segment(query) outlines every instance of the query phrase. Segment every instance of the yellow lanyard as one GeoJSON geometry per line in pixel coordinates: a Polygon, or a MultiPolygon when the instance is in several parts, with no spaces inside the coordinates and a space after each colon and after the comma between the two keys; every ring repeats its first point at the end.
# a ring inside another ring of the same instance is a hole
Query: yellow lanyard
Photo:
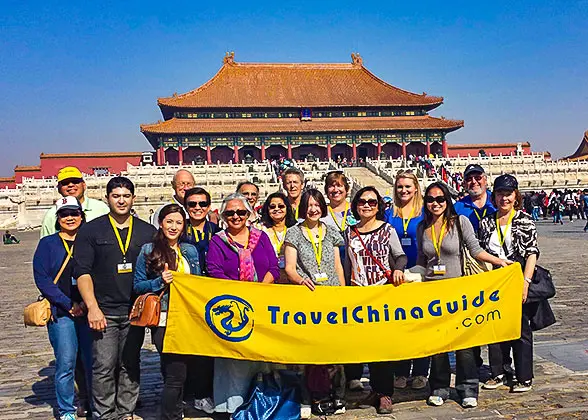
{"type": "Polygon", "coordinates": [[[432,225],[431,226],[431,237],[433,244],[435,250],[438,257],[438,259],[440,259],[441,249],[442,242],[444,238],[446,225],[446,221],[444,221],[441,230],[438,241],[436,236],[434,224],[432,225]]]}
{"type": "Polygon", "coordinates": [[[410,222],[415,213],[415,206],[413,206],[410,214],[408,218],[409,219],[404,219],[402,212],[402,209],[399,208],[399,212],[402,219],[403,229],[404,233],[404,237],[407,237],[407,230],[410,222]]]}
{"type": "Polygon", "coordinates": [[[123,246],[121,237],[118,229],[116,225],[114,220],[110,214],[109,219],[112,226],[120,248],[121,252],[123,256],[123,262],[127,261],[126,260],[126,254],[128,250],[130,243],[132,232],[133,225],[133,221],[134,217],[130,216],[128,231],[124,247],[123,246]]]}
{"type": "Polygon", "coordinates": [[[319,224],[318,231],[318,240],[319,241],[315,242],[311,231],[306,224],[304,226],[307,232],[309,239],[313,246],[313,252],[314,252],[318,267],[320,269],[322,257],[322,237],[321,239],[322,231],[322,226],[323,225],[319,224]]]}
{"type": "MultiPolygon", "coordinates": [[[[202,233],[202,237],[200,237],[200,231],[199,231],[192,226],[190,226],[193,235],[195,239],[196,244],[197,243],[201,240],[204,240],[206,236],[206,233],[203,229],[202,233]]],[[[211,238],[211,231],[209,231],[208,234],[208,239],[210,242],[211,238]]]]}
{"type": "Polygon", "coordinates": [[[280,238],[279,240],[277,232],[275,229],[275,227],[272,227],[273,233],[274,231],[275,243],[274,241],[276,248],[276,252],[279,256],[282,247],[285,240],[286,233],[287,231],[287,227],[284,227],[282,240],[280,242],[280,238]]]}
{"type": "Polygon", "coordinates": [[[73,244],[71,248],[70,248],[65,239],[61,238],[65,248],[66,252],[70,258],[73,252],[73,244]]]}
{"type": "Polygon", "coordinates": [[[474,207],[474,212],[476,215],[479,221],[486,216],[487,208],[484,208],[484,210],[482,214],[482,216],[480,216],[477,209],[475,208],[474,207]]]}
{"type": "Polygon", "coordinates": [[[185,268],[184,261],[179,245],[176,251],[176,271],[180,273],[184,273],[185,268]]]}
{"type": "Polygon", "coordinates": [[[498,238],[500,246],[502,247],[506,239],[506,235],[510,226],[511,226],[513,218],[515,214],[514,210],[511,210],[507,223],[505,227],[505,231],[503,233],[500,226],[499,221],[498,212],[496,215],[496,222],[498,238]]]}
{"type": "Polygon", "coordinates": [[[329,205],[328,209],[337,227],[342,231],[344,231],[346,227],[346,223],[349,210],[349,203],[346,203],[346,208],[344,212],[342,220],[340,226],[339,224],[332,208],[329,205]]]}
{"type": "Polygon", "coordinates": [[[295,219],[298,219],[299,211],[299,206],[296,206],[295,211],[295,219]]]}

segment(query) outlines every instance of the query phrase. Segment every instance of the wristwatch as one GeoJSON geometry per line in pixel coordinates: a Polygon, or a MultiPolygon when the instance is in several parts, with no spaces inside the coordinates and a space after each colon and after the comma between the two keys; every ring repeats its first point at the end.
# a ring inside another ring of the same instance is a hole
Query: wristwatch
{"type": "Polygon", "coordinates": [[[529,283],[532,283],[532,279],[527,277],[524,277],[524,279],[527,283],[531,284],[529,283]]]}

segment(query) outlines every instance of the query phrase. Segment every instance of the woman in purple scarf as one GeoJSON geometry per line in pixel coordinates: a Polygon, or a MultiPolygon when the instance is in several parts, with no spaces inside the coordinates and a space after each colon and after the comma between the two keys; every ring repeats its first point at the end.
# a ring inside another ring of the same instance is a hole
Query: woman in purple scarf
{"type": "MultiPolygon", "coordinates": [[[[210,242],[207,258],[207,264],[209,276],[215,278],[244,281],[271,283],[278,279],[280,275],[276,254],[267,234],[253,227],[247,227],[247,221],[253,210],[247,200],[243,195],[236,193],[226,197],[221,207],[221,216],[228,227],[214,236],[210,242]]],[[[244,403],[252,379],[257,373],[269,370],[269,364],[261,362],[216,358],[214,369],[214,390],[215,412],[234,413],[237,408],[244,403]]]]}

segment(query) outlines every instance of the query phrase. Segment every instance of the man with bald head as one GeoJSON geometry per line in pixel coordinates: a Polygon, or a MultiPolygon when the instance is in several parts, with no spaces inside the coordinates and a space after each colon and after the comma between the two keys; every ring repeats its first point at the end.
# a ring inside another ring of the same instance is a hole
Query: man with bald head
{"type": "Polygon", "coordinates": [[[195,180],[191,172],[184,169],[180,169],[175,173],[171,183],[174,193],[170,202],[163,205],[153,214],[153,219],[152,224],[157,228],[159,228],[159,224],[158,220],[159,214],[162,208],[167,204],[174,203],[184,207],[184,202],[185,192],[190,189],[195,187],[195,180]]]}

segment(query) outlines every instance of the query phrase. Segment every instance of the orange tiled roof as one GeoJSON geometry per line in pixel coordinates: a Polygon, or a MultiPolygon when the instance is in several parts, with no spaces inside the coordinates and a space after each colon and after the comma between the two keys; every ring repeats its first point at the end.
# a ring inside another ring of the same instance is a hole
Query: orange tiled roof
{"type": "Polygon", "coordinates": [[[329,118],[318,118],[311,121],[302,121],[296,118],[252,119],[181,119],[173,118],[169,120],[153,124],[141,125],[141,131],[147,135],[158,134],[200,134],[261,133],[298,133],[321,132],[413,130],[434,129],[453,131],[464,126],[463,120],[452,120],[426,116],[386,117],[371,117],[367,118],[355,117],[329,118]]]}
{"type": "Polygon", "coordinates": [[[583,160],[588,159],[588,129],[584,134],[584,136],[580,144],[575,152],[571,155],[565,158],[565,159],[572,160],[583,160]]]}
{"type": "Polygon", "coordinates": [[[158,99],[158,104],[162,107],[201,108],[249,108],[328,107],[387,106],[421,106],[434,107],[443,103],[443,98],[414,93],[397,88],[381,80],[364,67],[361,58],[358,54],[352,54],[353,63],[347,64],[290,64],[268,63],[235,63],[234,54],[225,56],[225,63],[213,78],[198,88],[187,93],[158,99]]]}
{"type": "Polygon", "coordinates": [[[21,166],[17,165],[14,169],[15,172],[28,171],[40,171],[42,167],[38,166],[21,166]]]}
{"type": "Polygon", "coordinates": [[[40,157],[41,159],[62,158],[79,158],[106,157],[141,157],[143,152],[91,152],[89,153],[71,153],[53,154],[49,154],[41,153],[40,157]]]}
{"type": "Polygon", "coordinates": [[[0,182],[6,183],[9,182],[15,182],[15,177],[13,176],[11,177],[0,177],[0,182]]]}

